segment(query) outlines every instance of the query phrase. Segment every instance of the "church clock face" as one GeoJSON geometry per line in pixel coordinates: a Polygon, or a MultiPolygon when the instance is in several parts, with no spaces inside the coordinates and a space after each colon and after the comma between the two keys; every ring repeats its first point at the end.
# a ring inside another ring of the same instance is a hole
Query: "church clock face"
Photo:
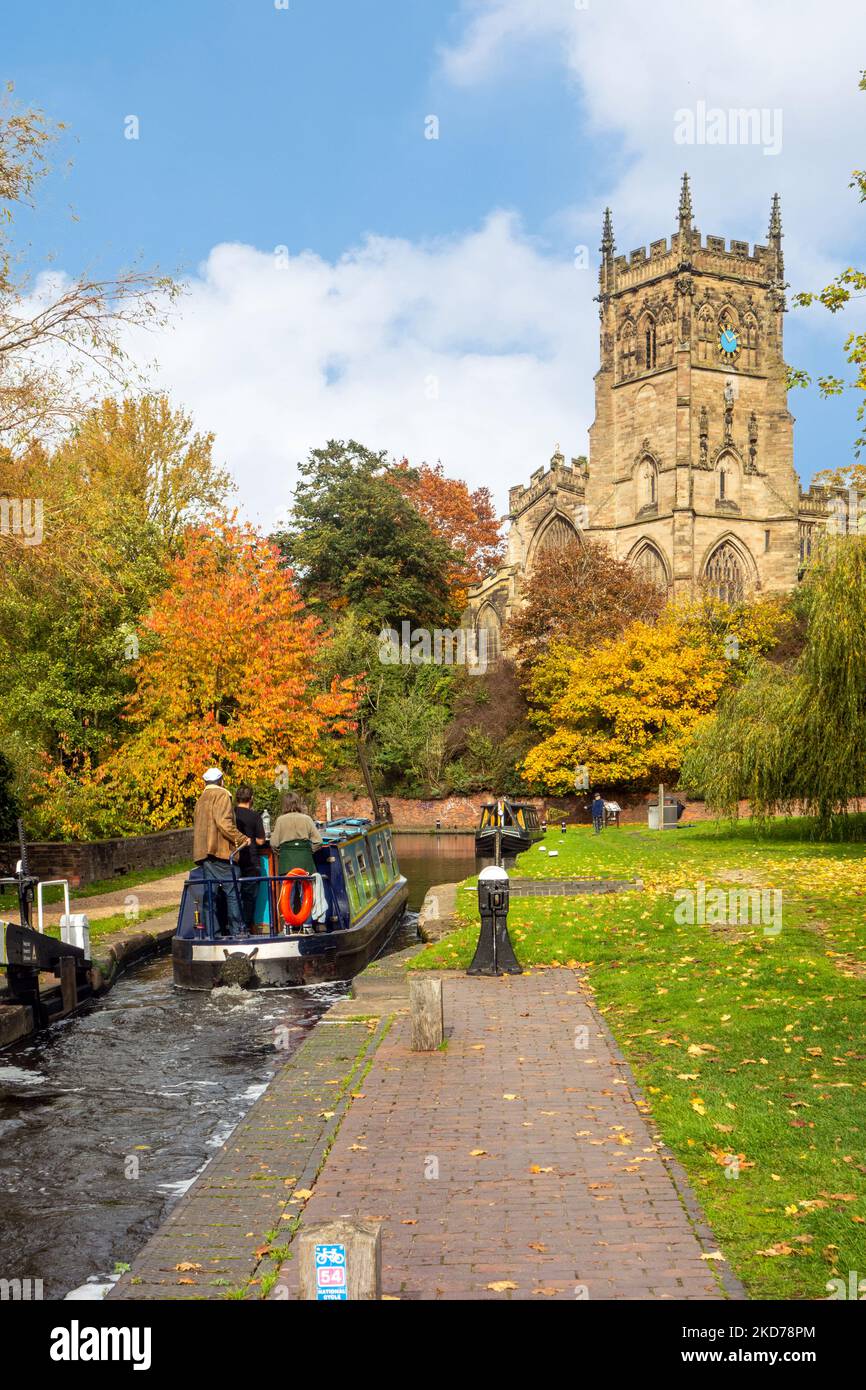
{"type": "Polygon", "coordinates": [[[719,341],[721,354],[726,360],[730,361],[734,359],[738,353],[739,349],[739,343],[737,333],[731,328],[727,326],[721,329],[719,341]]]}

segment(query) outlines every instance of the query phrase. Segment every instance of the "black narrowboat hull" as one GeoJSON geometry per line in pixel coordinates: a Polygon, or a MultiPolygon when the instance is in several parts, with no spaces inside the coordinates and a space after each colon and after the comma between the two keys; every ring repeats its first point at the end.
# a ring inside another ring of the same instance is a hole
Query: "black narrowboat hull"
{"type": "Polygon", "coordinates": [[[494,827],[476,831],[475,836],[475,851],[477,856],[494,856],[496,852],[498,834],[502,855],[513,856],[519,854],[544,838],[544,832],[540,830],[533,832],[516,830],[510,827],[497,829],[494,827]]]}
{"type": "Polygon", "coordinates": [[[183,989],[205,991],[226,983],[241,983],[246,987],[281,987],[349,980],[362,971],[387,942],[389,932],[405,911],[408,898],[408,882],[401,876],[378,902],[372,906],[355,925],[343,929],[281,936],[251,935],[240,938],[223,937],[201,942],[176,936],[172,940],[174,984],[183,989]]]}

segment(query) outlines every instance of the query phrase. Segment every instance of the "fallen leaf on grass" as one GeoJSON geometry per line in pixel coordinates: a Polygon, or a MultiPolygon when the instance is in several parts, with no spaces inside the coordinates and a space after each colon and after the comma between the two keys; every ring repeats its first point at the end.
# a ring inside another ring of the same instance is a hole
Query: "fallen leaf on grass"
{"type": "Polygon", "coordinates": [[[714,1252],[704,1253],[699,1257],[703,1260],[725,1261],[725,1257],[720,1252],[716,1251],[714,1252]]]}
{"type": "Polygon", "coordinates": [[[779,1242],[763,1250],[756,1251],[759,1256],[767,1257],[788,1256],[796,1253],[793,1247],[785,1242],[779,1242]]]}

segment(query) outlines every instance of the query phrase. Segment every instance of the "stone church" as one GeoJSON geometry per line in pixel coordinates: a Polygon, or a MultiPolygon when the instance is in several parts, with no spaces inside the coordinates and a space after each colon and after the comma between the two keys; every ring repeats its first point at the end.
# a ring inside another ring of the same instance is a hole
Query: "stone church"
{"type": "Polygon", "coordinates": [[[470,590],[465,624],[487,630],[490,658],[499,655],[502,629],[519,599],[521,581],[547,550],[584,535],[607,544],[612,553],[641,569],[672,596],[690,595],[703,586],[730,602],[755,593],[789,590],[797,583],[809,556],[816,526],[845,530],[855,525],[859,499],[840,488],[812,487],[804,493],[793,464],[793,418],[788,409],[782,321],[786,306],[779,195],[773,197],[766,245],[701,235],[694,226],[689,176],[682,183],[676,232],[626,256],[616,254],[611,212],[605,211],[599,272],[600,366],[595,378],[595,418],[589,433],[589,456],[566,460],[557,447],[548,467],[535,470],[527,485],[510,488],[507,554],[498,572],[470,590]]]}

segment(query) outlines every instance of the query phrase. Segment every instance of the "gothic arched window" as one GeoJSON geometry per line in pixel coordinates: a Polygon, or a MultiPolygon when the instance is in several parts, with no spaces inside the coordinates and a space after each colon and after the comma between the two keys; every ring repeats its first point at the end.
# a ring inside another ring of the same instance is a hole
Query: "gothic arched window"
{"type": "Polygon", "coordinates": [[[673,316],[669,307],[665,307],[659,317],[657,350],[659,366],[669,365],[672,360],[673,352],[673,316]]]}
{"type": "Polygon", "coordinates": [[[646,370],[654,369],[657,364],[657,333],[655,319],[650,315],[646,315],[641,324],[643,353],[643,365],[646,370]]]}
{"type": "Polygon", "coordinates": [[[711,361],[713,350],[713,342],[715,335],[715,325],[713,312],[710,306],[706,305],[700,312],[698,319],[698,331],[699,361],[706,362],[711,361]]]}
{"type": "Polygon", "coordinates": [[[758,326],[754,315],[750,314],[744,319],[741,337],[741,343],[744,361],[743,365],[750,370],[756,370],[758,366],[758,326]]]}
{"type": "Polygon", "coordinates": [[[536,557],[542,553],[560,549],[578,540],[578,534],[573,525],[563,515],[556,515],[539,536],[536,547],[536,557]]]}
{"type": "Polygon", "coordinates": [[[478,651],[479,659],[486,661],[488,666],[499,660],[501,653],[501,626],[498,614],[492,605],[488,603],[484,607],[479,615],[477,623],[478,651]]]}
{"type": "Polygon", "coordinates": [[[623,328],[621,338],[621,347],[620,364],[622,377],[628,377],[634,374],[636,366],[636,336],[634,324],[628,321],[623,328]]]}
{"type": "Polygon", "coordinates": [[[736,604],[743,601],[745,586],[745,580],[742,562],[738,553],[730,542],[724,542],[713,551],[706,565],[705,576],[709,589],[717,597],[728,604],[736,604]]]}
{"type": "Polygon", "coordinates": [[[637,551],[632,561],[632,565],[636,572],[660,590],[666,591],[668,587],[667,571],[663,559],[655,546],[648,542],[637,551]]]}

